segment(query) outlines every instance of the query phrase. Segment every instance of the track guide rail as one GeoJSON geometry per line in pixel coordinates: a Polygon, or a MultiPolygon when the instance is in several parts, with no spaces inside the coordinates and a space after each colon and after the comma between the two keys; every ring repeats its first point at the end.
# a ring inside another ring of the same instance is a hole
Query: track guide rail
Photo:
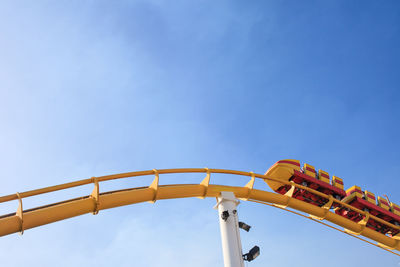
{"type": "Polygon", "coordinates": [[[288,207],[308,214],[313,218],[328,221],[344,228],[345,231],[361,235],[377,242],[379,246],[387,249],[400,251],[400,242],[398,238],[385,235],[366,227],[361,223],[354,222],[330,211],[335,202],[342,207],[352,210],[396,229],[400,229],[400,227],[392,224],[347,204],[330,196],[307,187],[257,173],[233,170],[201,168],[183,168],[179,169],[165,169],[130,172],[96,177],[19,193],[4,196],[0,197],[0,203],[18,200],[19,204],[17,212],[0,216],[0,236],[21,232],[28,229],[89,213],[97,214],[101,210],[143,202],[156,202],[157,200],[194,197],[202,198],[209,197],[218,197],[222,191],[229,191],[234,193],[236,197],[242,200],[249,201],[270,203],[283,208],[288,207]],[[29,197],[76,187],[93,183],[94,188],[90,195],[80,197],[27,210],[23,210],[23,199],[29,197]],[[305,190],[330,200],[322,208],[294,198],[289,194],[284,195],[254,188],[256,178],[265,180],[274,181],[284,184],[290,185],[293,189],[297,188],[305,190]],[[100,192],[100,182],[151,175],[155,177],[152,183],[147,187],[139,187],[107,192],[100,192]],[[159,185],[161,174],[178,174],[180,173],[205,173],[206,177],[198,184],[175,184],[159,185]],[[250,180],[242,186],[232,186],[212,184],[212,174],[230,174],[250,178],[250,180]]]}

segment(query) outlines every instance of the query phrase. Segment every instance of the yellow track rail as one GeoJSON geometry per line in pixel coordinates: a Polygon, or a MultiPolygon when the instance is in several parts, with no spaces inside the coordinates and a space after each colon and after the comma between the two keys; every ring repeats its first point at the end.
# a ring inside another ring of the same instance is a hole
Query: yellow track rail
{"type": "Polygon", "coordinates": [[[229,191],[234,193],[237,198],[256,202],[269,203],[282,208],[289,207],[308,214],[315,220],[326,220],[344,228],[346,232],[352,235],[361,235],[378,242],[378,246],[388,249],[394,249],[400,251],[400,241],[395,237],[390,237],[366,227],[366,221],[370,218],[381,222],[394,228],[400,228],[358,209],[315,190],[296,184],[250,172],[219,169],[197,168],[187,168],[183,169],[174,169],[152,170],[124,173],[91,178],[63,184],[0,197],[0,203],[19,199],[19,206],[16,212],[0,216],[0,236],[11,234],[39,226],[88,213],[96,214],[100,210],[149,201],[154,202],[158,200],[167,199],[195,197],[218,197],[221,191],[229,191]],[[23,210],[22,200],[27,197],[43,194],[94,183],[93,192],[89,195],[43,206],[27,210],[23,210]],[[254,188],[254,183],[256,178],[275,181],[290,185],[294,188],[301,188],[328,199],[328,203],[322,207],[318,207],[291,197],[290,190],[287,194],[283,195],[254,188]],[[124,178],[141,176],[154,175],[154,179],[149,187],[139,187],[100,193],[99,186],[100,182],[124,178]],[[207,177],[199,184],[181,184],[159,185],[159,174],[176,174],[178,173],[205,173],[207,177]],[[210,184],[211,173],[227,174],[251,177],[250,181],[243,187],[210,184]],[[356,223],[330,211],[331,206],[335,202],[347,208],[354,210],[364,215],[366,219],[360,222],[356,223]]]}

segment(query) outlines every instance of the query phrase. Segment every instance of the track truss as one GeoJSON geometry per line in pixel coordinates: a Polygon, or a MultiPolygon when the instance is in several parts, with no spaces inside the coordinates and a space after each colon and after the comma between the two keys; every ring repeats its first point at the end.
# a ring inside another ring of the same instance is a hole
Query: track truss
{"type": "Polygon", "coordinates": [[[360,235],[377,242],[377,245],[385,249],[400,251],[400,240],[396,237],[391,237],[375,231],[367,227],[365,221],[355,222],[334,213],[331,209],[338,206],[352,210],[396,229],[400,229],[400,227],[389,223],[366,212],[358,209],[332,197],[307,187],[257,173],[232,170],[200,168],[185,168],[181,169],[166,169],[141,171],[117,174],[91,178],[44,188],[23,192],[0,197],[0,203],[18,200],[19,204],[16,212],[0,216],[0,236],[19,232],[23,234],[25,230],[88,213],[96,214],[102,210],[144,202],[150,202],[154,203],[159,200],[195,197],[201,198],[210,197],[218,197],[223,190],[233,192],[237,198],[246,201],[250,201],[272,205],[283,209],[290,208],[307,214],[314,220],[321,221],[325,220],[344,228],[344,232],[354,236],[360,235]],[[93,183],[93,191],[88,195],[26,210],[23,209],[23,199],[29,197],[81,186],[93,183]],[[154,179],[148,187],[138,187],[106,192],[101,192],[101,182],[149,175],[153,175],[154,179]],[[174,184],[160,185],[159,181],[162,174],[177,174],[180,173],[205,173],[205,178],[198,184],[174,184]],[[305,190],[330,200],[322,208],[291,197],[293,192],[296,188],[305,190]],[[234,186],[211,184],[211,174],[228,174],[242,177],[249,181],[243,186],[234,186]],[[283,195],[254,187],[256,179],[275,181],[290,186],[290,190],[283,195]]]}

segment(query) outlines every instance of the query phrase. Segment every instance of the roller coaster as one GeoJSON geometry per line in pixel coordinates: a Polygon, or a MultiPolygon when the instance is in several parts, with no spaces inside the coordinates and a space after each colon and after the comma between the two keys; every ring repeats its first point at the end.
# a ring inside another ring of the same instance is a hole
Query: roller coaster
{"type": "Polygon", "coordinates": [[[400,251],[400,207],[392,202],[387,198],[380,197],[376,199],[374,194],[357,186],[353,186],[344,191],[344,182],[341,178],[334,176],[330,178],[329,173],[322,170],[317,171],[312,165],[306,164],[302,166],[298,160],[287,159],[278,161],[264,174],[233,170],[202,168],[157,169],[101,176],[4,196],[0,197],[0,203],[17,200],[19,204],[16,212],[0,216],[0,237],[14,233],[22,233],[26,230],[58,221],[89,213],[97,214],[99,211],[116,207],[144,202],[150,202],[154,203],[159,200],[196,197],[201,198],[211,197],[216,198],[220,197],[222,192],[232,192],[237,199],[264,204],[292,212],[318,222],[381,248],[396,255],[400,256],[396,251],[400,251]],[[29,209],[23,209],[23,200],[26,198],[90,184],[93,184],[93,191],[87,195],[63,201],[29,209]],[[152,183],[145,187],[137,187],[105,192],[101,192],[100,183],[107,181],[138,177],[142,176],[154,176],[152,183]],[[161,185],[159,181],[162,174],[190,174],[193,173],[202,173],[206,175],[199,184],[169,184],[161,185]],[[248,181],[242,186],[233,186],[212,184],[212,175],[227,174],[244,178],[248,181]],[[267,188],[255,188],[256,179],[266,183],[272,191],[267,188]]]}

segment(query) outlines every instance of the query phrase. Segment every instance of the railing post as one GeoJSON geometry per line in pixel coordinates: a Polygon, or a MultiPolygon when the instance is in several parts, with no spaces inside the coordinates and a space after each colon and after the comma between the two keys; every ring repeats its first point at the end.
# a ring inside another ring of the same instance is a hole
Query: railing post
{"type": "Polygon", "coordinates": [[[244,263],[242,253],[242,248],[238,224],[238,216],[236,207],[239,203],[235,196],[232,192],[222,192],[218,198],[217,205],[213,208],[218,209],[220,228],[222,244],[223,251],[224,265],[226,267],[244,267],[244,263]]]}

